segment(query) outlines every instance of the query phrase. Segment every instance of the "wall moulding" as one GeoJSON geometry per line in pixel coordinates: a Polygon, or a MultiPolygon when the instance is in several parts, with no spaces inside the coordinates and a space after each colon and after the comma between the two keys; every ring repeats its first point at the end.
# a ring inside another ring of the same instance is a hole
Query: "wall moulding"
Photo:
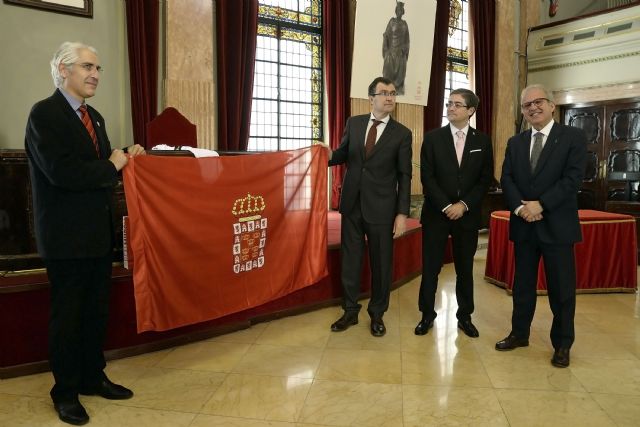
{"type": "Polygon", "coordinates": [[[527,43],[527,83],[542,83],[554,91],[564,91],[567,87],[582,88],[614,87],[639,80],[637,72],[640,67],[640,5],[550,26],[543,26],[531,29],[527,43]]]}
{"type": "Polygon", "coordinates": [[[571,88],[553,91],[556,105],[577,104],[582,104],[613,100],[619,100],[640,98],[640,80],[626,83],[579,88],[571,88]]]}

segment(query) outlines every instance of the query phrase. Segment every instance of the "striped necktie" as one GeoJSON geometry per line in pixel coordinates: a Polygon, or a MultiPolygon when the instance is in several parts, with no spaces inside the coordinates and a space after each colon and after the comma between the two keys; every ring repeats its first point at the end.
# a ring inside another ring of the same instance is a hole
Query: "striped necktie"
{"type": "Polygon", "coordinates": [[[86,104],[82,104],[78,109],[81,113],[81,119],[83,124],[87,130],[93,142],[94,147],[99,158],[100,156],[100,151],[95,130],[92,122],[88,112],[86,104]]]}

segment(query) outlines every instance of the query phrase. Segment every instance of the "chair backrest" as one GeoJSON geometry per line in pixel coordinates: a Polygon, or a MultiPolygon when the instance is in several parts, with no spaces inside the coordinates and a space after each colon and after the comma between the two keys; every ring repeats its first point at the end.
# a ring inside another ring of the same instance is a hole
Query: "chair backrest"
{"type": "Polygon", "coordinates": [[[146,148],[150,149],[155,146],[160,144],[164,144],[172,146],[184,146],[197,147],[197,138],[196,125],[193,124],[176,109],[172,107],[168,107],[160,114],[146,124],[146,148]]]}

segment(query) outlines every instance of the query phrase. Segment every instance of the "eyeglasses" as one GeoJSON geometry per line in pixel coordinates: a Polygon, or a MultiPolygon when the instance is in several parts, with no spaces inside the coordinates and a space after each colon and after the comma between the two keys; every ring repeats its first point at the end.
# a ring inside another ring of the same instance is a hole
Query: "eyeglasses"
{"type": "Polygon", "coordinates": [[[74,65],[78,65],[86,71],[90,73],[94,71],[95,70],[99,73],[105,72],[104,71],[104,70],[100,65],[96,65],[92,63],[74,63],[74,65]]]}
{"type": "Polygon", "coordinates": [[[541,107],[545,101],[550,101],[546,98],[538,98],[526,103],[521,104],[522,109],[525,110],[533,106],[537,107],[541,107]]]}
{"type": "Polygon", "coordinates": [[[459,102],[448,102],[444,105],[448,108],[454,107],[455,109],[464,108],[469,108],[468,106],[463,104],[459,102]]]}
{"type": "Polygon", "coordinates": [[[370,96],[376,96],[391,97],[395,97],[397,96],[397,92],[395,91],[390,91],[392,92],[386,91],[382,91],[378,93],[374,93],[370,96]]]}

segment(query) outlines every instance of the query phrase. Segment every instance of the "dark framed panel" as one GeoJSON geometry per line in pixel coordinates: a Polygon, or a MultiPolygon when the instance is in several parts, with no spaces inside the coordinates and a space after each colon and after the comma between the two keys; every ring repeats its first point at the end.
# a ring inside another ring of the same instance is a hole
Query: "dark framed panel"
{"type": "Polygon", "coordinates": [[[33,8],[55,12],[80,16],[88,18],[92,18],[93,14],[93,0],[13,0],[4,0],[4,3],[33,8]]]}

